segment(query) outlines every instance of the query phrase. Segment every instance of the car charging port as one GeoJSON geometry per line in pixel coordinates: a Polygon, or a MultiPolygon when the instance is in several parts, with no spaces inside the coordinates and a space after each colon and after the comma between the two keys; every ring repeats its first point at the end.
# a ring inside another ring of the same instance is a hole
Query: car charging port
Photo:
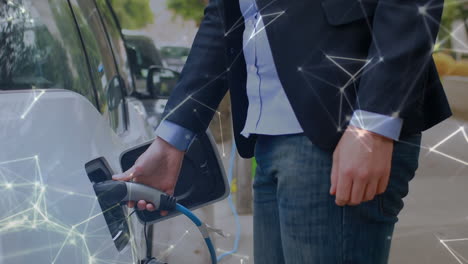
{"type": "Polygon", "coordinates": [[[100,195],[97,191],[96,186],[112,179],[113,174],[108,164],[105,159],[101,157],[85,164],[85,169],[95,191],[99,203],[112,238],[116,247],[119,252],[124,249],[129,242],[130,236],[129,228],[126,220],[127,214],[124,208],[117,203],[113,203],[108,199],[100,199],[100,195]]]}

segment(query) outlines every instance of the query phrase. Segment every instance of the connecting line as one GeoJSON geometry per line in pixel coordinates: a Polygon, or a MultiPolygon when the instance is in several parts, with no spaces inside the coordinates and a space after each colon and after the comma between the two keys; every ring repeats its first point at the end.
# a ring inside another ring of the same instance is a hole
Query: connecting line
{"type": "Polygon", "coordinates": [[[462,260],[460,259],[458,254],[448,246],[446,242],[461,241],[466,241],[466,239],[462,239],[446,240],[439,239],[440,242],[446,249],[450,254],[450,255],[456,259],[459,264],[463,264],[462,260]]]}
{"type": "Polygon", "coordinates": [[[456,31],[453,31],[445,27],[436,20],[435,18],[428,14],[427,13],[424,17],[429,19],[431,22],[435,23],[439,23],[440,28],[444,31],[449,34],[451,38],[455,40],[465,48],[468,48],[468,47],[463,40],[459,39],[454,33],[456,31]]]}
{"type": "Polygon", "coordinates": [[[447,154],[436,149],[440,146],[455,136],[460,133],[462,134],[466,142],[468,143],[468,135],[463,126],[462,126],[454,132],[441,141],[432,147],[428,149],[430,153],[435,153],[450,159],[458,162],[466,166],[468,166],[468,162],[447,154]]]}
{"type": "MultiPolygon", "coordinates": [[[[281,11],[279,12],[263,15],[262,18],[264,17],[275,16],[274,18],[261,28],[257,31],[257,30],[254,31],[249,38],[249,40],[251,39],[261,32],[267,27],[273,23],[280,17],[285,13],[285,11],[281,11]]],[[[261,20],[262,19],[259,19],[257,25],[254,27],[257,27],[261,20]]]]}
{"type": "Polygon", "coordinates": [[[25,112],[21,115],[21,119],[25,119],[25,118],[27,115],[31,110],[36,103],[42,96],[45,92],[45,90],[41,90],[40,94],[36,96],[34,96],[32,103],[26,108],[25,112]]]}

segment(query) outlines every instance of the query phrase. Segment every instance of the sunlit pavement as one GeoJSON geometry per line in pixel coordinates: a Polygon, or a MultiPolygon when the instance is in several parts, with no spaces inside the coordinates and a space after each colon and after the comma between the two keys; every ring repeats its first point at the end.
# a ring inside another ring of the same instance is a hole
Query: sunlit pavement
{"type": "MultiPolygon", "coordinates": [[[[170,264],[174,263],[183,264],[187,263],[194,264],[205,264],[210,263],[206,246],[198,230],[184,217],[178,217],[155,225],[155,238],[157,242],[153,251],[158,258],[166,261],[170,264]]],[[[194,212],[203,219],[206,223],[215,228],[222,229],[225,237],[212,233],[211,236],[214,241],[218,256],[232,249],[234,244],[236,229],[234,218],[226,200],[206,208],[197,210],[194,212]]],[[[219,263],[228,264],[248,264],[253,263],[253,243],[252,214],[245,216],[240,216],[241,227],[241,233],[238,251],[234,254],[226,257],[219,263]]]]}

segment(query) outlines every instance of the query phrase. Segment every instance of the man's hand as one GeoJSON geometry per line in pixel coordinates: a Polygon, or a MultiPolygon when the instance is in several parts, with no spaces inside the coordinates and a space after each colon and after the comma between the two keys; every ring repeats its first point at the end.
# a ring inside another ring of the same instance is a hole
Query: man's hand
{"type": "Polygon", "coordinates": [[[381,194],[386,190],[389,181],[393,148],[393,140],[365,130],[350,126],[345,132],[334,152],[331,179],[331,183],[330,195],[336,195],[336,204],[340,206],[351,205],[357,205],[363,202],[372,200],[376,195],[381,194]]]}
{"type": "MultiPolygon", "coordinates": [[[[136,182],[148,185],[158,189],[170,195],[173,195],[175,187],[183,160],[184,152],[177,149],[165,141],[158,137],[151,145],[137,160],[132,168],[121,174],[112,176],[114,180],[128,181],[133,179],[136,182]]],[[[154,205],[140,199],[137,203],[138,209],[142,210],[146,209],[153,212],[155,209],[154,205]]],[[[128,207],[132,208],[136,205],[134,201],[128,203],[128,207]]],[[[166,215],[168,212],[162,212],[162,215],[166,215]]]]}

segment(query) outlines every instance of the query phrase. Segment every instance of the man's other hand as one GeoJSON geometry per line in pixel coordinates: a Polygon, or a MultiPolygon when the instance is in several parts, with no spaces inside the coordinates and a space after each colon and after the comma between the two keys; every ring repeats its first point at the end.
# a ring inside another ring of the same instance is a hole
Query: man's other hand
{"type": "Polygon", "coordinates": [[[333,154],[333,163],[331,177],[331,185],[330,194],[336,196],[336,204],[340,206],[351,205],[358,205],[363,202],[373,200],[376,195],[381,194],[386,190],[389,181],[393,149],[394,144],[393,140],[365,130],[351,126],[349,126],[342,137],[333,154]]]}
{"type": "MultiPolygon", "coordinates": [[[[127,181],[133,180],[133,181],[151,186],[168,194],[173,195],[184,156],[184,152],[177,149],[162,139],[158,137],[144,153],[138,158],[133,167],[123,173],[112,176],[114,180],[127,181]]],[[[137,208],[140,210],[145,210],[154,211],[155,209],[154,205],[145,201],[141,200],[140,201],[132,201],[128,203],[129,208],[133,208],[137,202],[137,208]]],[[[162,212],[161,215],[167,215],[167,212],[162,212]]]]}

